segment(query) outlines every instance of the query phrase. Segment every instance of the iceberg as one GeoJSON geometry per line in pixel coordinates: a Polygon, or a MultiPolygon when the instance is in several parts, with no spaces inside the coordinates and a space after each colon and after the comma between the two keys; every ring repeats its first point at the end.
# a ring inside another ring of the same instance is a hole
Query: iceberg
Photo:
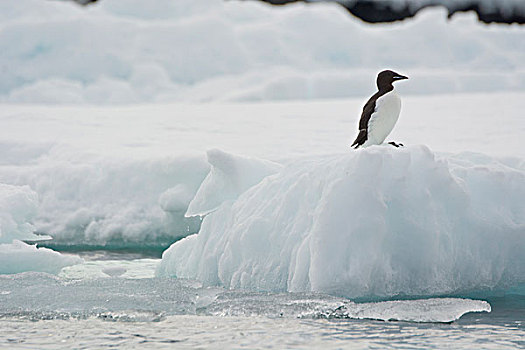
{"type": "Polygon", "coordinates": [[[30,221],[36,214],[38,205],[38,195],[27,186],[16,186],[0,184],[0,274],[11,274],[29,271],[35,271],[51,273],[57,273],[64,267],[82,262],[80,258],[72,256],[65,256],[57,252],[44,248],[38,248],[34,245],[28,245],[20,240],[37,240],[43,238],[33,234],[34,228],[30,221]]]}
{"type": "Polygon", "coordinates": [[[233,201],[226,201],[204,218],[200,232],[175,243],[164,254],[156,275],[198,279],[205,284],[260,291],[320,292],[344,297],[372,299],[405,296],[467,295],[472,292],[501,290],[525,282],[525,207],[522,202],[525,195],[525,168],[522,162],[512,162],[475,153],[435,154],[425,146],[412,146],[396,150],[387,146],[375,146],[348,153],[299,160],[288,164],[275,174],[264,178],[241,194],[233,201]]]}

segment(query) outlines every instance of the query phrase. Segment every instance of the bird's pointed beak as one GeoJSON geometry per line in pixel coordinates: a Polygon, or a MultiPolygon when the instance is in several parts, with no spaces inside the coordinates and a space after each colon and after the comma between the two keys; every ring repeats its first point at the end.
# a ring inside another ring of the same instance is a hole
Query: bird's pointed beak
{"type": "Polygon", "coordinates": [[[394,76],[393,79],[396,80],[401,80],[408,79],[408,77],[398,74],[394,76]]]}

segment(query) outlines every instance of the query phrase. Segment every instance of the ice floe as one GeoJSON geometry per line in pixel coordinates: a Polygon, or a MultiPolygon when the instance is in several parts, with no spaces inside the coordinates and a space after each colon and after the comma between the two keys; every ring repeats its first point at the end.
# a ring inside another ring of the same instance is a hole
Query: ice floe
{"type": "Polygon", "coordinates": [[[215,211],[205,217],[200,232],[176,243],[164,252],[158,275],[199,279],[208,285],[220,285],[230,288],[275,291],[314,291],[349,297],[389,297],[401,295],[430,296],[505,288],[525,281],[525,207],[522,202],[525,195],[525,175],[522,163],[514,167],[480,154],[437,155],[425,146],[414,146],[398,149],[388,146],[378,146],[342,155],[316,157],[291,163],[276,174],[266,178],[243,193],[233,202],[225,202],[215,211]]]}

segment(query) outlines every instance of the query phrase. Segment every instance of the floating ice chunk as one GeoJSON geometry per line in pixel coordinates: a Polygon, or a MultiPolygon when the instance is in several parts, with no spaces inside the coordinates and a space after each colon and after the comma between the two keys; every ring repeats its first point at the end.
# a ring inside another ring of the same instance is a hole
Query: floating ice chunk
{"type": "Polygon", "coordinates": [[[337,318],[370,319],[389,321],[431,322],[448,323],[457,320],[466,313],[475,312],[491,312],[491,306],[487,301],[456,298],[433,298],[431,299],[407,300],[399,300],[370,303],[348,303],[334,311],[334,312],[328,316],[337,318]]]}
{"type": "Polygon", "coordinates": [[[57,274],[63,267],[80,263],[83,261],[79,257],[63,255],[50,249],[44,248],[38,248],[34,245],[29,245],[16,239],[12,244],[0,243],[0,274],[12,274],[30,271],[44,272],[57,274]]]}
{"type": "Polygon", "coordinates": [[[61,270],[57,277],[68,280],[76,280],[99,279],[109,277],[120,277],[128,279],[137,279],[150,278],[154,277],[155,271],[158,264],[158,259],[134,259],[132,260],[90,260],[86,261],[82,264],[67,267],[61,270]]]}
{"type": "Polygon", "coordinates": [[[161,312],[149,311],[131,310],[126,311],[114,312],[105,312],[98,315],[98,318],[105,321],[116,322],[158,322],[163,320],[165,318],[161,312]]]}
{"type": "Polygon", "coordinates": [[[123,275],[127,270],[126,268],[117,266],[118,267],[109,267],[102,269],[102,272],[107,275],[111,277],[117,277],[123,275]]]}
{"type": "Polygon", "coordinates": [[[236,199],[239,195],[258,183],[265,177],[275,173],[280,170],[281,165],[273,162],[229,154],[219,150],[215,149],[207,151],[208,163],[212,166],[209,173],[202,183],[194,198],[190,203],[187,211],[185,215],[190,216],[205,215],[217,209],[223,202],[236,199]]]}
{"type": "Polygon", "coordinates": [[[314,293],[266,293],[231,290],[213,296],[212,302],[201,310],[203,314],[218,316],[251,316],[255,315],[273,317],[309,318],[370,319],[389,321],[429,322],[449,323],[458,319],[466,313],[475,312],[491,312],[491,306],[487,301],[458,298],[437,298],[410,300],[400,300],[364,303],[356,303],[343,298],[314,293]]]}
{"type": "Polygon", "coordinates": [[[220,285],[230,288],[273,291],[314,291],[353,298],[358,297],[409,295],[430,296],[502,288],[525,282],[525,221],[525,172],[486,157],[464,154],[457,156],[436,156],[424,145],[400,149],[378,146],[341,155],[299,161],[290,165],[241,194],[234,202],[226,203],[205,218],[199,233],[173,244],[163,255],[157,274],[199,279],[206,285],[220,285]]]}

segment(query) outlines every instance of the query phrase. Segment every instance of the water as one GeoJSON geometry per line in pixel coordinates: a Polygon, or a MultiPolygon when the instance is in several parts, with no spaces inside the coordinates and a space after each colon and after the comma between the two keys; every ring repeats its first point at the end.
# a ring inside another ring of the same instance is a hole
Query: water
{"type": "Polygon", "coordinates": [[[13,319],[0,321],[1,332],[0,343],[10,348],[69,349],[122,347],[133,348],[250,348],[309,348],[313,349],[338,348],[353,349],[373,348],[380,349],[389,348],[412,349],[432,348],[501,349],[523,348],[525,334],[523,328],[482,324],[420,324],[397,322],[386,322],[355,320],[295,319],[276,319],[261,317],[222,317],[185,315],[168,317],[161,322],[110,322],[97,318],[82,320],[48,320],[35,322],[13,319]]]}
{"type": "Polygon", "coordinates": [[[417,301],[366,303],[354,303],[347,299],[315,293],[288,293],[284,294],[231,291],[213,287],[202,287],[198,281],[154,278],[154,272],[159,260],[130,253],[90,252],[82,253],[86,263],[66,268],[57,276],[33,272],[0,277],[0,349],[74,349],[119,347],[128,348],[311,348],[356,348],[409,348],[484,348],[488,349],[525,348],[525,298],[519,294],[489,298],[489,303],[455,298],[428,299],[417,301]],[[469,310],[482,310],[490,307],[491,312],[472,312],[461,315],[469,310]],[[380,321],[372,319],[398,319],[402,321],[380,321]]]}

